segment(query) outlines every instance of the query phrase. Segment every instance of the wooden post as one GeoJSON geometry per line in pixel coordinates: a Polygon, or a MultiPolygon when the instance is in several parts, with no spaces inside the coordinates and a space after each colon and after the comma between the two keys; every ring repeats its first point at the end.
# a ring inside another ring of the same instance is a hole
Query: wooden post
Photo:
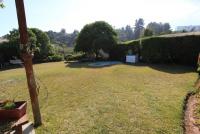
{"type": "MultiPolygon", "coordinates": [[[[31,100],[32,109],[34,118],[34,125],[37,126],[41,125],[42,123],[41,116],[38,99],[38,96],[36,88],[36,83],[33,70],[32,61],[32,57],[33,57],[31,53],[27,51],[22,51],[21,55],[24,62],[25,69],[26,73],[28,88],[29,88],[29,92],[31,100]]],[[[20,38],[20,42],[23,46],[22,47],[26,48],[28,44],[28,37],[26,21],[24,6],[24,4],[23,0],[15,0],[17,13],[19,26],[20,38]]]]}

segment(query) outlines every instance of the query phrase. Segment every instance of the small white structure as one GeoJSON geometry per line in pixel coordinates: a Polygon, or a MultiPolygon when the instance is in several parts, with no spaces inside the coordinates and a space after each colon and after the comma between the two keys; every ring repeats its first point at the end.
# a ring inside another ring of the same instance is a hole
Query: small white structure
{"type": "Polygon", "coordinates": [[[22,64],[23,62],[21,60],[17,59],[15,60],[10,60],[10,64],[22,64]]]}
{"type": "Polygon", "coordinates": [[[126,58],[126,62],[129,63],[136,63],[138,60],[138,56],[136,55],[127,55],[126,58]]]}

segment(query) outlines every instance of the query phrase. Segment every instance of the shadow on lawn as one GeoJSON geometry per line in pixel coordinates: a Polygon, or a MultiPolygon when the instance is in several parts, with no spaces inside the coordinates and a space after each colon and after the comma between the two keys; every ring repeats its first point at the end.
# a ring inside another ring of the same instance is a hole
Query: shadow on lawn
{"type": "Polygon", "coordinates": [[[13,69],[23,68],[23,65],[10,65],[3,68],[0,68],[0,71],[12,70],[13,69]]]}
{"type": "MultiPolygon", "coordinates": [[[[181,65],[173,64],[152,64],[142,63],[138,63],[130,66],[139,66],[137,67],[141,66],[145,67],[143,66],[149,67],[156,70],[163,72],[174,74],[181,74],[185,73],[196,72],[196,68],[194,67],[181,65]]],[[[129,63],[128,65],[130,65],[129,63]]]]}
{"type": "MultiPolygon", "coordinates": [[[[181,74],[185,73],[196,72],[196,68],[195,67],[187,66],[172,64],[151,64],[143,63],[131,64],[123,63],[123,62],[120,64],[129,65],[127,66],[142,67],[149,67],[156,70],[163,72],[174,74],[181,74]]],[[[66,66],[66,67],[75,68],[102,68],[118,65],[118,64],[104,66],[98,67],[92,67],[87,64],[92,63],[90,62],[80,62],[76,61],[78,62],[65,62],[66,66]]]]}

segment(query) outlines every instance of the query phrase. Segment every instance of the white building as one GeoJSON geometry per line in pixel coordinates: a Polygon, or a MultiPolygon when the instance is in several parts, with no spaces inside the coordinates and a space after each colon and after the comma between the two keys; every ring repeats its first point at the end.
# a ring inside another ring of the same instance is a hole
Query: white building
{"type": "Polygon", "coordinates": [[[176,31],[181,31],[194,32],[200,32],[200,25],[195,25],[197,26],[191,25],[189,26],[178,26],[176,29],[176,31]]]}

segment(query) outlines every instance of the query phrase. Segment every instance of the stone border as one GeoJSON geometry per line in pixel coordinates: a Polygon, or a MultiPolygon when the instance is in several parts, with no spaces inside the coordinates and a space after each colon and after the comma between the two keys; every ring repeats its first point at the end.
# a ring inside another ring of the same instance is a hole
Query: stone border
{"type": "Polygon", "coordinates": [[[196,96],[194,93],[188,93],[186,97],[184,106],[183,111],[184,109],[184,133],[187,134],[200,134],[200,130],[199,130],[198,126],[195,125],[195,123],[194,112],[198,103],[196,96]]]}

